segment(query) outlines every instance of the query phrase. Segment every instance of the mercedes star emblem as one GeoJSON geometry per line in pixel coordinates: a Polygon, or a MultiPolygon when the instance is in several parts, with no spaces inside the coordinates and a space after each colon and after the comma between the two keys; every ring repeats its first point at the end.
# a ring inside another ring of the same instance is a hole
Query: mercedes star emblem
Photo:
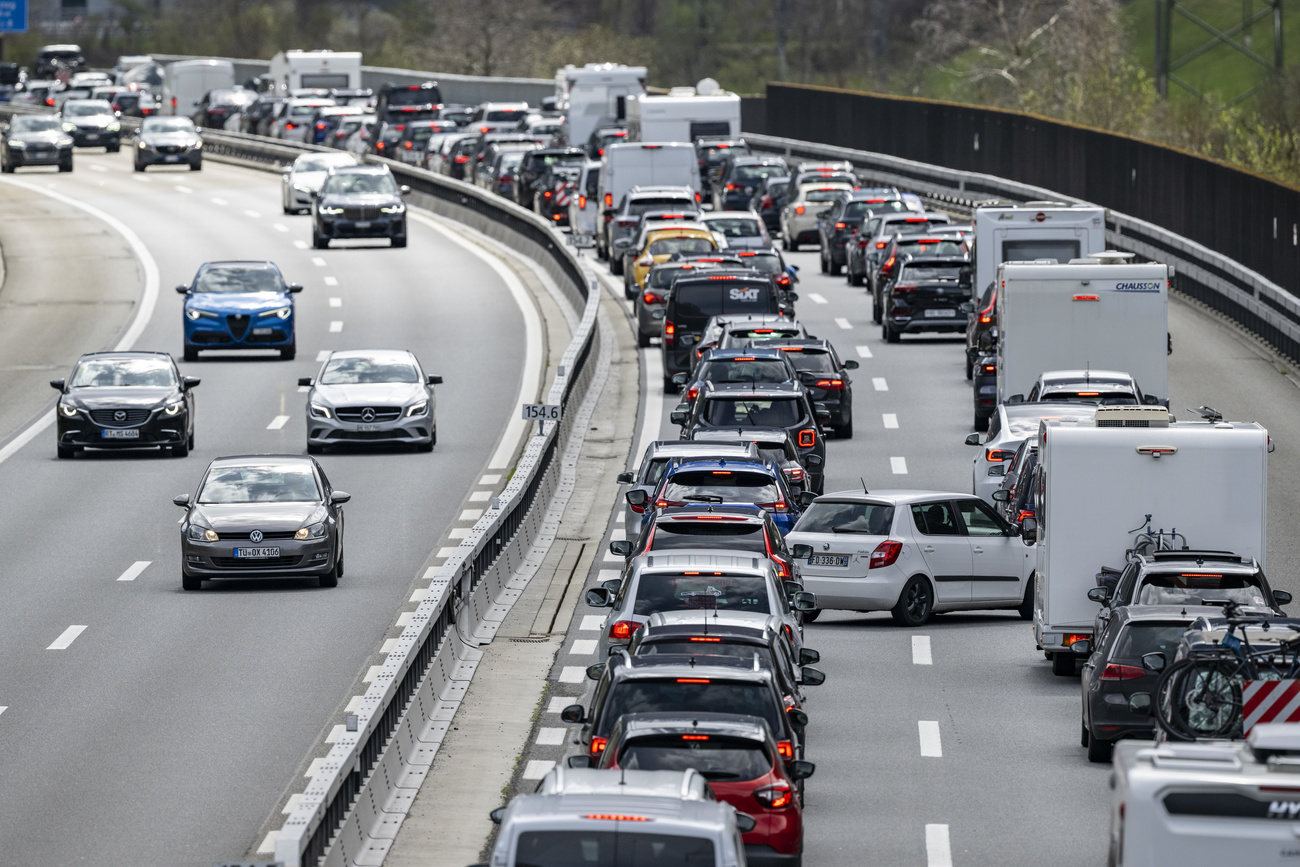
{"type": "Polygon", "coordinates": [[[250,534],[250,541],[255,543],[259,543],[263,541],[264,535],[262,531],[258,530],[253,530],[250,534]]]}
{"type": "Polygon", "coordinates": [[[118,410],[114,412],[114,417],[115,421],[120,422],[124,422],[127,417],[127,413],[123,410],[118,410]]]}
{"type": "Polygon", "coordinates": [[[366,406],[361,413],[361,419],[365,422],[373,422],[376,417],[376,413],[374,409],[366,406]]]}

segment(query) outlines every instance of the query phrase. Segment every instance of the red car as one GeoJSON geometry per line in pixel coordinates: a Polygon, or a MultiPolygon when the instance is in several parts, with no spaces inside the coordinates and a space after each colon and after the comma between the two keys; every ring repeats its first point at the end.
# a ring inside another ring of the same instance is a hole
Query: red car
{"type": "Polygon", "coordinates": [[[803,842],[801,781],[814,774],[815,764],[798,760],[787,763],[779,755],[775,739],[765,721],[755,716],[709,713],[635,713],[623,715],[611,730],[607,747],[601,755],[599,767],[650,770],[683,770],[695,767],[707,780],[716,797],[755,819],[755,828],[742,836],[748,865],[801,866],[803,842]]]}

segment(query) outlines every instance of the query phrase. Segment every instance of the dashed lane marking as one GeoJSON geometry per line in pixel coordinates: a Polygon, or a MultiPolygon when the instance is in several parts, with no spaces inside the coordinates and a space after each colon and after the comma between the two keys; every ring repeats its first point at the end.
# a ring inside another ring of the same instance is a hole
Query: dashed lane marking
{"type": "Polygon", "coordinates": [[[522,778],[526,780],[542,780],[550,770],[555,766],[556,762],[548,760],[530,760],[524,770],[522,778]]]}
{"type": "Polygon", "coordinates": [[[209,200],[214,204],[220,206],[225,206],[229,204],[227,200],[219,197],[214,197],[209,200]]]}
{"type": "Polygon", "coordinates": [[[807,296],[810,300],[817,304],[829,304],[828,300],[825,297],[818,293],[809,293],[807,296]]]}
{"type": "Polygon", "coordinates": [[[598,641],[593,639],[575,639],[572,644],[569,651],[571,655],[591,655],[596,652],[598,641]]]}
{"type": "Polygon", "coordinates": [[[560,683],[583,683],[586,679],[586,667],[582,666],[563,666],[558,679],[560,683]]]}
{"type": "Polygon", "coordinates": [[[337,278],[330,276],[325,276],[324,281],[325,285],[333,287],[339,285],[337,278]]]}
{"type": "Polygon", "coordinates": [[[273,227],[276,231],[283,232],[287,233],[289,230],[288,226],[282,223],[273,223],[273,227]]]}
{"type": "Polygon", "coordinates": [[[320,267],[325,267],[327,263],[325,259],[318,256],[316,256],[311,259],[313,265],[320,267]]]}
{"type": "Polygon", "coordinates": [[[261,213],[256,211],[250,210],[246,210],[242,213],[246,216],[253,219],[261,219],[261,213]]]}
{"type": "Polygon", "coordinates": [[[320,350],[317,355],[316,360],[318,362],[322,362],[328,359],[331,352],[330,350],[320,350]]]}
{"type": "Polygon", "coordinates": [[[889,429],[896,429],[899,427],[897,415],[893,413],[882,413],[882,419],[884,428],[889,429]]]}
{"type": "Polygon", "coordinates": [[[943,757],[939,725],[938,721],[929,721],[923,720],[918,722],[918,727],[920,746],[920,753],[922,757],[943,757]]]}
{"type": "Polygon", "coordinates": [[[340,308],[342,305],[342,299],[339,297],[329,297],[329,306],[332,308],[340,308]]]}
{"type": "Polygon", "coordinates": [[[299,239],[293,241],[293,245],[298,249],[303,250],[308,250],[310,245],[306,241],[299,239]]]}
{"type": "Polygon", "coordinates": [[[864,358],[866,359],[873,358],[872,352],[869,346],[865,345],[859,345],[855,347],[860,358],[864,358]]]}
{"type": "Polygon", "coordinates": [[[343,329],[343,321],[339,320],[334,320],[329,323],[329,333],[340,333],[343,329]]]}
{"type": "Polygon", "coordinates": [[[579,631],[599,631],[603,629],[606,618],[604,615],[584,615],[579,627],[579,631]]]}
{"type": "Polygon", "coordinates": [[[925,831],[927,858],[927,867],[952,867],[952,859],[949,835],[949,826],[945,824],[926,824],[925,831]]]}
{"type": "Polygon", "coordinates": [[[126,582],[133,581],[150,565],[152,561],[137,561],[116,579],[120,582],[126,582]]]}
{"type": "Polygon", "coordinates": [[[846,317],[836,317],[835,322],[842,330],[851,330],[853,326],[846,317]]]}
{"type": "Polygon", "coordinates": [[[74,641],[88,628],[86,625],[71,625],[52,643],[46,648],[49,650],[64,650],[71,646],[74,641]]]}
{"type": "Polygon", "coordinates": [[[906,474],[908,473],[906,461],[904,457],[894,456],[890,458],[891,470],[893,474],[906,474]]]}
{"type": "Polygon", "coordinates": [[[194,190],[187,186],[177,184],[174,188],[176,192],[184,194],[190,194],[194,192],[194,190]]]}
{"type": "Polygon", "coordinates": [[[101,165],[91,164],[90,167],[91,170],[99,172],[105,172],[108,170],[101,165]]]}
{"type": "Polygon", "coordinates": [[[535,743],[538,745],[551,746],[563,744],[566,731],[564,728],[556,727],[539,727],[535,743]]]}
{"type": "Polygon", "coordinates": [[[924,635],[914,635],[911,637],[912,649],[912,660],[915,665],[932,665],[931,641],[930,636],[924,635]]]}
{"type": "Polygon", "coordinates": [[[290,417],[286,415],[278,415],[267,425],[267,430],[279,430],[283,428],[288,421],[290,417]]]}
{"type": "Polygon", "coordinates": [[[886,379],[882,377],[874,377],[872,380],[874,390],[879,391],[888,391],[889,389],[886,379]]]}

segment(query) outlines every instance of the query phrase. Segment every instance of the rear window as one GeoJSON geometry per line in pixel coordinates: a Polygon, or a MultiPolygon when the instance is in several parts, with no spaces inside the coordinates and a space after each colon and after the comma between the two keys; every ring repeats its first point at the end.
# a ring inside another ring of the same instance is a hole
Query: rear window
{"type": "Polygon", "coordinates": [[[942,256],[964,256],[967,252],[965,244],[960,238],[942,238],[932,239],[900,240],[897,245],[897,252],[909,255],[942,256]]]}
{"type": "Polygon", "coordinates": [[[717,427],[789,427],[799,424],[803,417],[802,401],[793,398],[713,398],[708,400],[704,415],[706,422],[717,427]]]}
{"type": "Polygon", "coordinates": [[[684,197],[670,198],[659,198],[640,198],[629,202],[626,213],[630,215],[638,216],[651,209],[674,208],[696,208],[693,199],[684,197]]]}
{"type": "Polygon", "coordinates": [[[743,611],[770,614],[766,582],[761,576],[693,575],[676,576],[651,574],[642,576],[637,587],[634,615],[648,616],[657,612],[691,610],[705,610],[743,611]]]}
{"type": "Polygon", "coordinates": [[[652,256],[669,255],[677,253],[703,253],[710,252],[716,249],[712,241],[706,238],[690,237],[672,237],[658,239],[649,245],[648,251],[652,256]]]}
{"type": "Polygon", "coordinates": [[[854,201],[847,204],[844,216],[849,219],[860,219],[870,212],[900,212],[906,210],[905,204],[897,199],[880,202],[854,201]]]}
{"type": "Polygon", "coordinates": [[[841,190],[811,190],[806,195],[805,200],[809,202],[828,202],[833,201],[841,190]]]}
{"type": "Polygon", "coordinates": [[[960,280],[964,272],[969,273],[969,266],[909,266],[905,265],[899,276],[899,282],[933,282],[937,281],[950,282],[956,282],[960,280]]]}
{"type": "Polygon", "coordinates": [[[691,679],[698,682],[681,683],[676,680],[658,681],[624,681],[614,685],[602,717],[609,724],[625,713],[673,712],[685,714],[705,712],[752,715],[766,720],[774,733],[780,738],[786,729],[774,696],[766,684],[756,682],[712,681],[706,678],[691,679]]]}
{"type": "Polygon", "coordinates": [[[1117,405],[1135,405],[1139,402],[1133,394],[1125,392],[1089,391],[1067,390],[1069,391],[1046,391],[1040,396],[1039,400],[1083,404],[1112,406],[1117,405]]]}
{"type": "Polygon", "coordinates": [[[721,233],[726,237],[749,237],[762,234],[761,224],[758,220],[751,218],[721,218],[709,220],[707,224],[711,230],[721,233]]]}
{"type": "Polygon", "coordinates": [[[1155,652],[1165,653],[1167,659],[1172,659],[1174,651],[1188,627],[1187,623],[1167,622],[1142,622],[1129,624],[1119,639],[1113,657],[1128,659],[1139,659],[1147,654],[1155,652]]]}
{"type": "Polygon", "coordinates": [[[741,252],[739,256],[742,265],[764,274],[773,275],[782,273],[784,269],[780,260],[776,255],[748,254],[741,252]]]}
{"type": "Polygon", "coordinates": [[[894,506],[889,504],[854,502],[815,502],[803,513],[795,528],[796,532],[827,533],[840,532],[881,536],[889,534],[894,520],[894,506]]]}
{"type": "Polygon", "coordinates": [[[725,502],[769,505],[781,501],[780,493],[773,478],[764,473],[721,471],[688,471],[677,473],[665,482],[663,499],[670,502],[683,503],[716,503],[725,502]]]}
{"type": "Polygon", "coordinates": [[[731,180],[741,182],[761,180],[770,177],[782,176],[786,174],[785,168],[778,165],[749,165],[736,167],[731,174],[731,180]]]}
{"type": "Polygon", "coordinates": [[[417,105],[438,103],[442,101],[439,90],[435,88],[424,88],[417,86],[390,89],[387,94],[387,103],[391,106],[417,105]]]}
{"type": "Polygon", "coordinates": [[[788,357],[798,371],[806,371],[816,373],[834,373],[835,369],[831,355],[827,352],[815,350],[788,351],[788,357]]]}
{"type": "Polygon", "coordinates": [[[652,770],[683,771],[694,768],[709,780],[740,781],[754,780],[767,774],[772,769],[772,760],[762,743],[748,740],[717,735],[675,734],[638,738],[625,744],[619,752],[618,763],[620,768],[632,770],[652,770]]]}
{"type": "Polygon", "coordinates": [[[730,313],[750,313],[777,312],[769,283],[753,283],[742,280],[727,280],[713,282],[694,282],[676,287],[673,292],[677,316],[688,322],[698,321],[700,325],[712,316],[730,313]]]}
{"type": "Polygon", "coordinates": [[[516,122],[522,119],[527,112],[523,110],[494,110],[486,112],[485,120],[491,122],[516,122]]]}
{"type": "Polygon", "coordinates": [[[683,865],[713,865],[716,861],[714,846],[711,839],[649,832],[616,831],[611,827],[615,823],[592,821],[593,825],[610,830],[593,829],[522,832],[518,838],[515,864],[530,867],[589,867],[679,867],[683,865]]]}
{"type": "Polygon", "coordinates": [[[653,538],[648,550],[655,551],[676,550],[696,548],[713,548],[760,553],[766,555],[765,533],[762,526],[744,522],[734,522],[707,520],[691,520],[687,521],[664,521],[655,526],[653,538]]]}
{"type": "Polygon", "coordinates": [[[1198,604],[1206,600],[1228,600],[1244,605],[1267,606],[1259,574],[1225,574],[1200,569],[1193,571],[1186,571],[1148,574],[1142,577],[1137,596],[1137,603],[1142,605],[1165,604],[1198,604]]]}
{"type": "Polygon", "coordinates": [[[711,361],[705,364],[699,375],[702,381],[718,383],[779,383],[789,381],[790,377],[789,371],[781,360],[775,359],[754,358],[752,359],[730,359],[711,361]]]}

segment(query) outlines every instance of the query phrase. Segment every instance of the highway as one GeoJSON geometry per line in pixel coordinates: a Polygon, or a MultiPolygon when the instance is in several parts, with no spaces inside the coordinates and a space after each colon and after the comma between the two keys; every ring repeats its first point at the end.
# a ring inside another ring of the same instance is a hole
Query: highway
{"type": "MultiPolygon", "coordinates": [[[[196,451],[184,460],[149,452],[85,453],[70,461],[57,461],[49,427],[0,462],[0,582],[5,600],[0,615],[0,864],[206,865],[255,847],[254,835],[287,792],[298,791],[307,755],[367,669],[432,550],[451,524],[513,414],[524,368],[525,321],[517,302],[494,269],[424,222],[411,220],[409,249],[349,243],[346,249],[310,250],[309,217],[281,215],[278,176],[207,161],[201,174],[167,169],[133,175],[129,153],[78,152],[74,174],[23,172],[0,183],[50,192],[107,211],[140,238],[157,267],[161,291],[134,347],[181,353],[181,298],[174,291],[205,259],[270,258],[305,289],[297,298],[298,356],[292,363],[255,354],[214,353],[180,368],[203,381],[197,391],[196,451]],[[221,454],[305,452],[304,404],[296,379],[318,372],[318,352],[359,347],[409,348],[446,383],[438,388],[439,441],[433,454],[386,450],[326,454],[320,458],[336,489],[349,492],[346,573],[337,589],[324,590],[305,580],[226,580],[189,594],[180,589],[177,493],[192,493],[208,461],[221,454]]],[[[95,272],[81,263],[61,275],[93,290],[95,272]]],[[[70,232],[57,240],[74,260],[81,238],[70,232]]],[[[117,237],[105,267],[131,254],[117,237]]],[[[0,310],[0,336],[15,326],[9,310],[0,310]]],[[[96,343],[82,350],[105,349],[116,325],[96,343]]],[[[60,233],[58,221],[45,220],[45,233],[60,233]]],[[[54,394],[41,382],[38,406],[54,394]]],[[[5,249],[17,262],[24,250],[5,249]]]]}

